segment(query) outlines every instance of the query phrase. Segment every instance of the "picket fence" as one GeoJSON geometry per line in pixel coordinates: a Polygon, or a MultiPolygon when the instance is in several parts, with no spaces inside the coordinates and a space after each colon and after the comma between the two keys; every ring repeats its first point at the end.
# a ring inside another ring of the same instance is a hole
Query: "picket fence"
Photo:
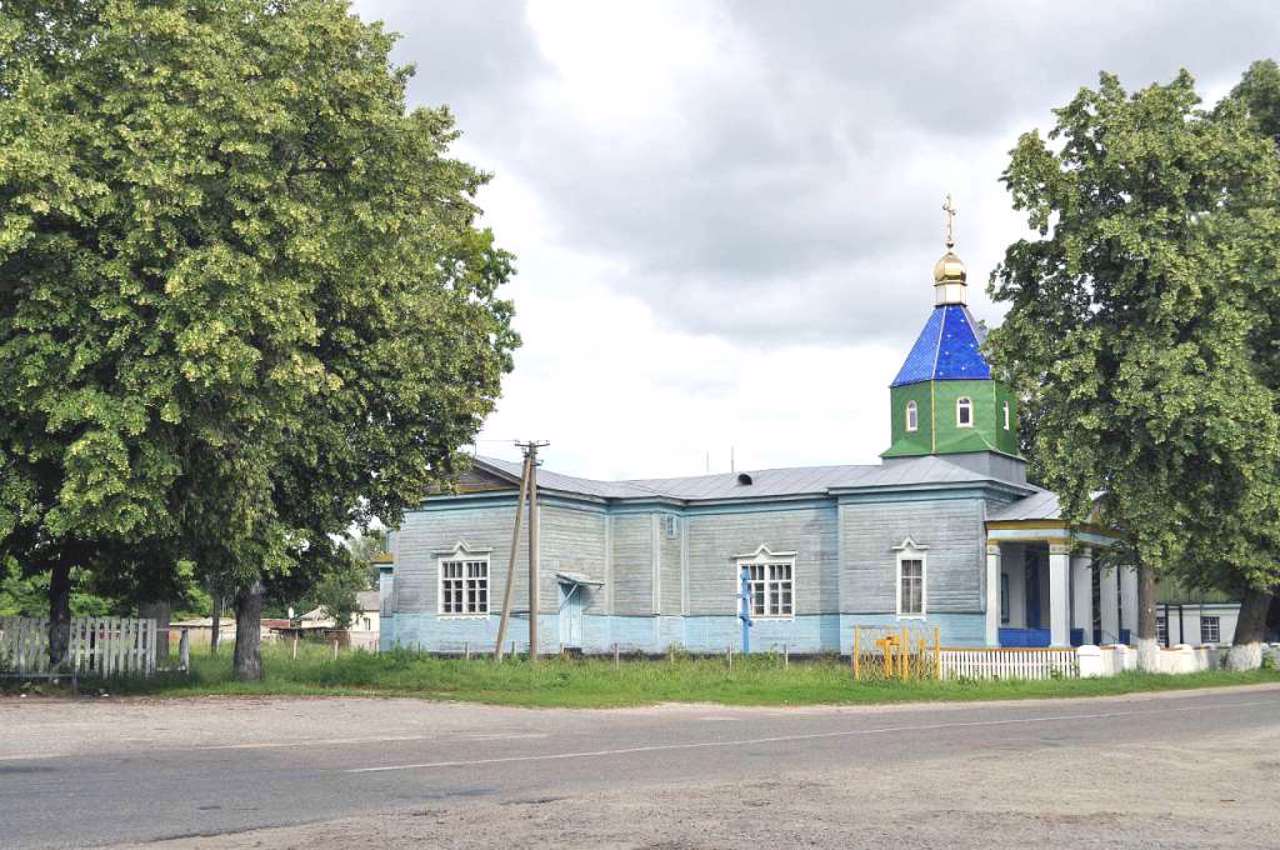
{"type": "MultiPolygon", "coordinates": [[[[151,675],[156,671],[157,625],[154,619],[87,617],[71,619],[69,654],[70,667],[77,675],[97,677],[151,675]]],[[[0,673],[37,674],[50,674],[48,619],[13,617],[0,617],[0,673]]]]}
{"type": "Polygon", "coordinates": [[[1077,678],[1079,674],[1078,656],[1074,648],[941,648],[940,653],[941,677],[949,679],[1024,679],[1077,678]]]}

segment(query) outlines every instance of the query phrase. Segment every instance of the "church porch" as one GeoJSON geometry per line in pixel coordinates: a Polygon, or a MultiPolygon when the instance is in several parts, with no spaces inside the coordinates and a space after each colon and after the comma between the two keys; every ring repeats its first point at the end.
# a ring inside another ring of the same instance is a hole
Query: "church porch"
{"type": "Polygon", "coordinates": [[[1094,551],[1110,541],[1096,533],[1070,532],[1060,523],[1039,527],[1012,527],[1002,522],[1003,527],[988,528],[986,578],[986,645],[996,647],[1062,647],[1096,644],[1128,643],[1130,629],[1121,627],[1137,622],[1136,573],[1132,568],[1098,570],[1094,563],[1094,551]]]}

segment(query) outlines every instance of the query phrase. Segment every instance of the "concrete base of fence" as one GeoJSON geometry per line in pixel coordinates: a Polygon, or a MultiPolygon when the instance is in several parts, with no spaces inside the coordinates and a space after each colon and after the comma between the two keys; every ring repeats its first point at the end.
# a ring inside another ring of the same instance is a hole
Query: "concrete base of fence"
{"type": "Polygon", "coordinates": [[[1092,645],[1083,645],[1077,648],[1077,653],[1079,674],[1081,678],[1094,678],[1110,675],[1104,663],[1102,651],[1100,647],[1092,645]]]}

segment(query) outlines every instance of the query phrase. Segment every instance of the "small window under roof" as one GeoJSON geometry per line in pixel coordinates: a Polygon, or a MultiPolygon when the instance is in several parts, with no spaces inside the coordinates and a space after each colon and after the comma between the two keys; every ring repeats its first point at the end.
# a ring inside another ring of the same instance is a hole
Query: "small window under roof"
{"type": "Polygon", "coordinates": [[[753,481],[752,477],[748,474],[744,472],[738,474],[737,479],[739,485],[751,485],[753,481]]]}

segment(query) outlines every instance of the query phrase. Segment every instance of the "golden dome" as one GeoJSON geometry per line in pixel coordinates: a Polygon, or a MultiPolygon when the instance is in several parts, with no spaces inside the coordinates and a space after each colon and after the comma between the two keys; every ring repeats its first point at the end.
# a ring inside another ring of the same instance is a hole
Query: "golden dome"
{"type": "Polygon", "coordinates": [[[936,263],[934,267],[934,279],[936,284],[951,283],[965,283],[967,276],[966,268],[962,260],[952,251],[948,250],[936,263]]]}

